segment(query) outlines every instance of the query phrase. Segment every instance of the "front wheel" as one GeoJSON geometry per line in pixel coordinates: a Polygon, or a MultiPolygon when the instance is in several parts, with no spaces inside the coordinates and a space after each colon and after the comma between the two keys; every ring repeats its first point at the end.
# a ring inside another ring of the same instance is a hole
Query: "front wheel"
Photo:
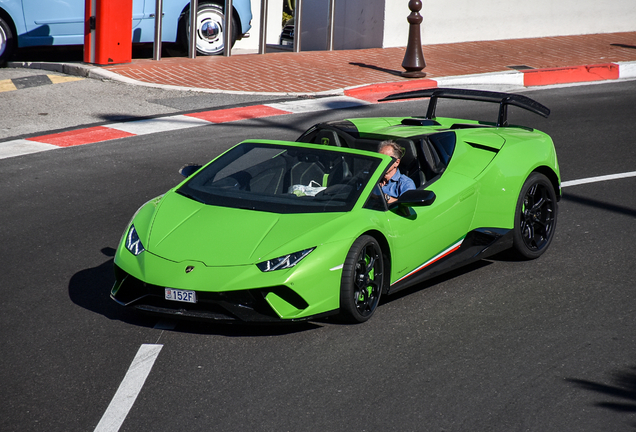
{"type": "Polygon", "coordinates": [[[382,251],[377,241],[371,236],[365,235],[358,238],[353,244],[345,260],[341,279],[340,308],[341,316],[349,322],[358,323],[367,321],[373,314],[378,306],[384,283],[384,263],[382,251]]]}
{"type": "Polygon", "coordinates": [[[552,184],[545,175],[535,172],[528,177],[521,190],[516,207],[513,237],[513,248],[520,257],[527,259],[535,259],[542,255],[548,248],[553,238],[557,220],[557,198],[552,184]]]}
{"type": "Polygon", "coordinates": [[[0,15],[0,66],[4,65],[7,60],[11,55],[15,47],[15,40],[10,25],[0,15]]]}

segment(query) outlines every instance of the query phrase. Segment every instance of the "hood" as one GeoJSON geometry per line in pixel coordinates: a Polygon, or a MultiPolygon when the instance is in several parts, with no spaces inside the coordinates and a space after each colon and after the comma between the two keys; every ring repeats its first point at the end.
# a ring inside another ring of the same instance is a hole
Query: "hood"
{"type": "MultiPolygon", "coordinates": [[[[179,262],[189,260],[202,262],[209,266],[228,266],[252,264],[275,257],[268,255],[289,243],[300,238],[313,228],[322,226],[340,217],[343,213],[281,214],[206,205],[172,192],[165,196],[155,215],[146,249],[151,253],[172,261],[179,262]]],[[[305,244],[299,249],[317,246],[317,244],[305,244]]],[[[297,251],[284,249],[280,255],[297,251]]]]}

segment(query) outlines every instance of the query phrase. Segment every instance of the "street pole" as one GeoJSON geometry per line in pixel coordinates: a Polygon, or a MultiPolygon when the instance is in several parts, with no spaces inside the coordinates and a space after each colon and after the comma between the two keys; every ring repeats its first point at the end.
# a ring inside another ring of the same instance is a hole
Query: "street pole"
{"type": "Polygon", "coordinates": [[[268,0],[261,0],[261,13],[260,26],[259,49],[259,54],[266,54],[267,25],[268,13],[268,0]]]}
{"type": "Polygon", "coordinates": [[[198,0],[190,0],[190,18],[189,22],[190,26],[189,39],[188,56],[191,60],[196,58],[196,34],[197,26],[198,4],[198,0]]]}
{"type": "Polygon", "coordinates": [[[301,36],[302,28],[301,24],[302,8],[302,0],[296,0],[296,4],[294,10],[294,31],[293,48],[293,52],[301,52],[301,36]]]}
{"type": "Polygon", "coordinates": [[[163,0],[155,0],[155,24],[154,33],[153,56],[153,60],[159,61],[161,59],[162,43],[162,23],[163,7],[162,9],[163,0]]]}
{"type": "Polygon", "coordinates": [[[409,30],[408,42],[402,66],[406,71],[400,75],[409,78],[421,78],[427,76],[422,70],[426,65],[422,49],[420,24],[422,23],[423,19],[419,12],[422,8],[422,4],[421,0],[410,0],[408,6],[411,12],[407,19],[410,25],[409,30]]]}
{"type": "Polygon", "coordinates": [[[232,42],[232,35],[233,31],[232,26],[233,2],[232,0],[225,0],[225,11],[224,16],[225,20],[224,37],[224,53],[223,55],[227,57],[231,56],[232,42]]]}
{"type": "Polygon", "coordinates": [[[330,0],[329,5],[329,11],[328,28],[328,32],[327,51],[333,51],[334,32],[335,8],[335,0],[330,0]]]}

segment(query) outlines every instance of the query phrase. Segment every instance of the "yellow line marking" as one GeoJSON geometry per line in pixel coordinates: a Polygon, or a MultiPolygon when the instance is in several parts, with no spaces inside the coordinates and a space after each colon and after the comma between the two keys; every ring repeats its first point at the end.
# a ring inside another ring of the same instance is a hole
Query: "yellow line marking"
{"type": "Polygon", "coordinates": [[[80,77],[68,76],[48,75],[47,75],[53,84],[56,84],[68,82],[83,80],[84,78],[80,77]]]}
{"type": "Polygon", "coordinates": [[[0,80],[0,92],[13,91],[18,89],[16,87],[10,79],[6,79],[8,80],[0,80]]]}

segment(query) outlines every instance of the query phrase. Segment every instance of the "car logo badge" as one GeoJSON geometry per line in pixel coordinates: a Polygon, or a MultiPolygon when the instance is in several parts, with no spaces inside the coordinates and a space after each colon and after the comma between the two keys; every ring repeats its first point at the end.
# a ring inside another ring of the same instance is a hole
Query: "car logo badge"
{"type": "Polygon", "coordinates": [[[185,270],[186,273],[189,273],[193,271],[194,270],[194,266],[187,266],[185,270]]]}

